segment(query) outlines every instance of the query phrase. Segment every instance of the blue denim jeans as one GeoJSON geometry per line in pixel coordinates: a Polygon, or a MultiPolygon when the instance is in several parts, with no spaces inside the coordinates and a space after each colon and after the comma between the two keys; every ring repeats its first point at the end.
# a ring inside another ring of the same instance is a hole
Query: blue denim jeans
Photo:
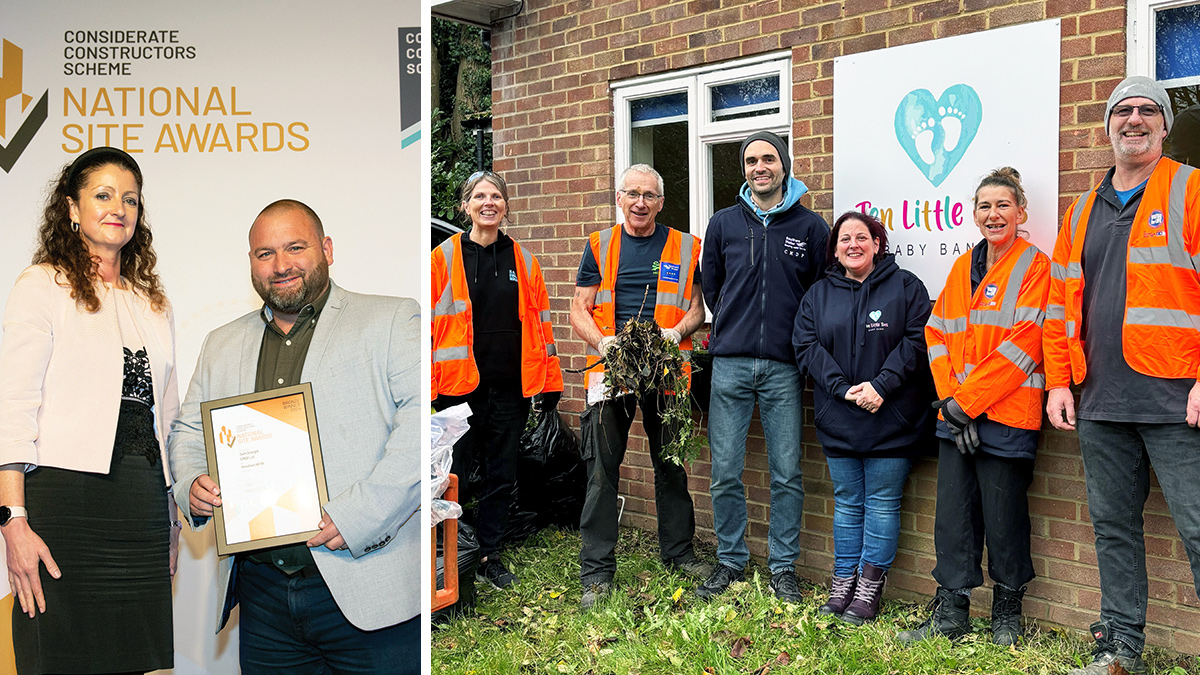
{"type": "Polygon", "coordinates": [[[1089,510],[1094,529],[1101,586],[1101,620],[1108,622],[1111,637],[1140,652],[1144,645],[1148,589],[1143,522],[1143,509],[1149,493],[1149,468],[1153,466],[1189,559],[1196,587],[1200,591],[1200,489],[1200,431],[1183,424],[1120,423],[1079,420],[1078,427],[1086,480],[1089,510]]]}
{"type": "Polygon", "coordinates": [[[708,431],[712,459],[711,493],[719,562],[733,568],[744,569],[750,557],[745,540],[747,512],[743,475],[745,464],[746,439],[756,399],[767,446],[771,496],[768,544],[768,564],[772,573],[793,569],[800,552],[799,538],[804,494],[800,467],[803,381],[795,364],[747,357],[718,357],[713,359],[712,385],[708,431]]]}
{"type": "Polygon", "coordinates": [[[421,616],[396,625],[372,631],[363,631],[350,624],[336,604],[322,577],[287,576],[271,565],[241,560],[235,584],[240,606],[240,665],[242,675],[415,675],[421,671],[421,616]]]}
{"type": "Polygon", "coordinates": [[[863,457],[826,457],[834,487],[835,501],[833,527],[835,557],[834,574],[841,577],[851,576],[864,562],[883,569],[889,569],[897,552],[900,525],[900,511],[903,488],[911,467],[911,460],[906,458],[863,457]]]}

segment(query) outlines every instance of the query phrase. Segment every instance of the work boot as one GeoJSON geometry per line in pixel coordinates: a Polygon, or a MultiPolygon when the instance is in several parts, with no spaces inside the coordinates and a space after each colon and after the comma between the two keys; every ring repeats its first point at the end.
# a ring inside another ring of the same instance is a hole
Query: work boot
{"type": "Polygon", "coordinates": [[[696,588],[695,593],[697,597],[704,599],[723,593],[732,582],[743,580],[743,571],[735,569],[724,564],[718,564],[708,579],[701,585],[696,588]]]}
{"type": "Polygon", "coordinates": [[[1093,652],[1093,660],[1089,665],[1069,671],[1068,675],[1110,675],[1112,665],[1118,665],[1131,675],[1146,672],[1144,660],[1140,654],[1120,640],[1111,639],[1107,622],[1100,621],[1092,624],[1090,628],[1096,643],[1093,652]]]}
{"type": "Polygon", "coordinates": [[[886,578],[887,570],[867,563],[863,563],[853,598],[841,616],[842,620],[855,625],[861,625],[866,621],[874,619],[878,614],[886,578]]]}
{"type": "Polygon", "coordinates": [[[771,593],[778,599],[784,602],[793,603],[800,603],[803,599],[800,589],[798,580],[793,570],[788,569],[775,572],[772,576],[769,586],[771,593]]]}
{"type": "Polygon", "coordinates": [[[992,618],[992,627],[993,643],[1002,646],[1016,645],[1023,636],[1023,629],[1021,624],[1022,602],[1025,588],[1014,590],[996,583],[993,589],[992,618]]]}
{"type": "Polygon", "coordinates": [[[934,599],[929,603],[930,617],[916,629],[899,633],[898,638],[901,642],[912,643],[942,635],[953,640],[972,632],[969,617],[970,600],[968,596],[962,595],[939,586],[934,599]]]}
{"type": "Polygon", "coordinates": [[[612,582],[605,581],[601,581],[584,585],[581,600],[581,610],[585,612],[591,610],[594,605],[605,597],[609,595],[612,589],[612,582]]]}
{"type": "Polygon", "coordinates": [[[691,576],[702,579],[708,579],[714,571],[714,566],[692,555],[686,559],[667,563],[667,567],[671,569],[680,571],[691,576]]]}
{"type": "Polygon", "coordinates": [[[506,588],[517,582],[518,578],[505,567],[498,557],[482,561],[479,565],[476,572],[476,579],[490,584],[493,588],[500,589],[506,588]]]}
{"type": "Polygon", "coordinates": [[[858,578],[857,568],[852,575],[846,577],[832,576],[830,599],[819,608],[819,613],[830,615],[841,615],[853,598],[858,578]]]}

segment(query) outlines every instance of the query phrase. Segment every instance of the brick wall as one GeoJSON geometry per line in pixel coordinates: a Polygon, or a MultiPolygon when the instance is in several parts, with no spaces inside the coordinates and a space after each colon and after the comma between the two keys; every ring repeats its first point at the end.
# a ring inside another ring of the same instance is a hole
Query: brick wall
{"type": "MultiPolygon", "coordinates": [[[[1106,98],[1125,73],[1125,0],[768,0],[763,2],[635,0],[528,0],[521,15],[492,27],[495,167],[511,185],[511,234],[538,255],[546,272],[555,329],[565,368],[583,367],[583,345],[573,337],[568,321],[574,274],[588,233],[614,224],[612,81],[787,49],[791,51],[794,173],[811,187],[803,202],[830,220],[832,204],[833,59],[838,56],[1055,17],[1062,19],[1060,213],[1113,163],[1101,125],[1106,98]]],[[[1099,615],[1098,575],[1077,437],[1049,430],[1043,433],[1034,483],[1030,491],[1035,569],[1039,578],[1030,587],[1025,606],[1026,616],[1082,630],[1099,615]]],[[[1186,556],[1157,485],[1146,509],[1151,601],[1147,631],[1150,643],[1200,654],[1200,612],[1186,556]]],[[[932,595],[935,462],[929,459],[916,465],[906,491],[899,553],[891,575],[890,594],[913,598],[932,595]]],[[[806,500],[799,572],[813,579],[826,579],[832,564],[832,487],[813,431],[810,393],[803,439],[806,500]]],[[[652,469],[638,425],[622,473],[627,523],[654,528],[652,469]]],[[[750,511],[750,544],[753,554],[765,557],[769,484],[761,426],[752,424],[746,479],[750,511]]],[[[706,452],[690,472],[701,538],[713,539],[706,452]]],[[[582,376],[568,374],[563,411],[582,410],[582,376]]],[[[976,609],[991,607],[987,589],[977,594],[976,609]]]]}

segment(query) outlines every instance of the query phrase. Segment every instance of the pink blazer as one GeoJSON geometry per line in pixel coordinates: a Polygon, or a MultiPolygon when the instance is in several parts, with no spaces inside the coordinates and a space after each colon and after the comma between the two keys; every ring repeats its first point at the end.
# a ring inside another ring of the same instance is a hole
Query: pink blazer
{"type": "MultiPolygon", "coordinates": [[[[115,303],[106,299],[107,289],[100,289],[101,308],[93,314],[77,308],[68,286],[56,283],[52,266],[34,265],[23,271],[9,296],[3,319],[3,338],[0,344],[0,464],[25,463],[28,471],[40,465],[103,474],[109,472],[122,393],[124,359],[115,303]]],[[[137,295],[135,318],[150,359],[154,398],[155,429],[163,459],[164,481],[170,486],[166,448],[168,432],[179,411],[174,346],[174,323],[171,311],[153,312],[147,299],[137,295]]]]}

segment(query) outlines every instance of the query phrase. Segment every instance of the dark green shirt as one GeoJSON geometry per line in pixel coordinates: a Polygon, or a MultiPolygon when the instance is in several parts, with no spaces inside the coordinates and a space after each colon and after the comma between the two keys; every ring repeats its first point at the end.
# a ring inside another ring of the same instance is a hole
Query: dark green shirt
{"type": "MultiPolygon", "coordinates": [[[[275,323],[272,311],[265,304],[260,315],[265,324],[257,368],[255,393],[300,384],[306,356],[322,310],[330,294],[331,285],[320,298],[303,308],[288,333],[284,333],[275,323]]],[[[271,564],[287,574],[294,574],[306,566],[314,564],[311,552],[304,543],[252,552],[247,556],[251,561],[271,564]]]]}

